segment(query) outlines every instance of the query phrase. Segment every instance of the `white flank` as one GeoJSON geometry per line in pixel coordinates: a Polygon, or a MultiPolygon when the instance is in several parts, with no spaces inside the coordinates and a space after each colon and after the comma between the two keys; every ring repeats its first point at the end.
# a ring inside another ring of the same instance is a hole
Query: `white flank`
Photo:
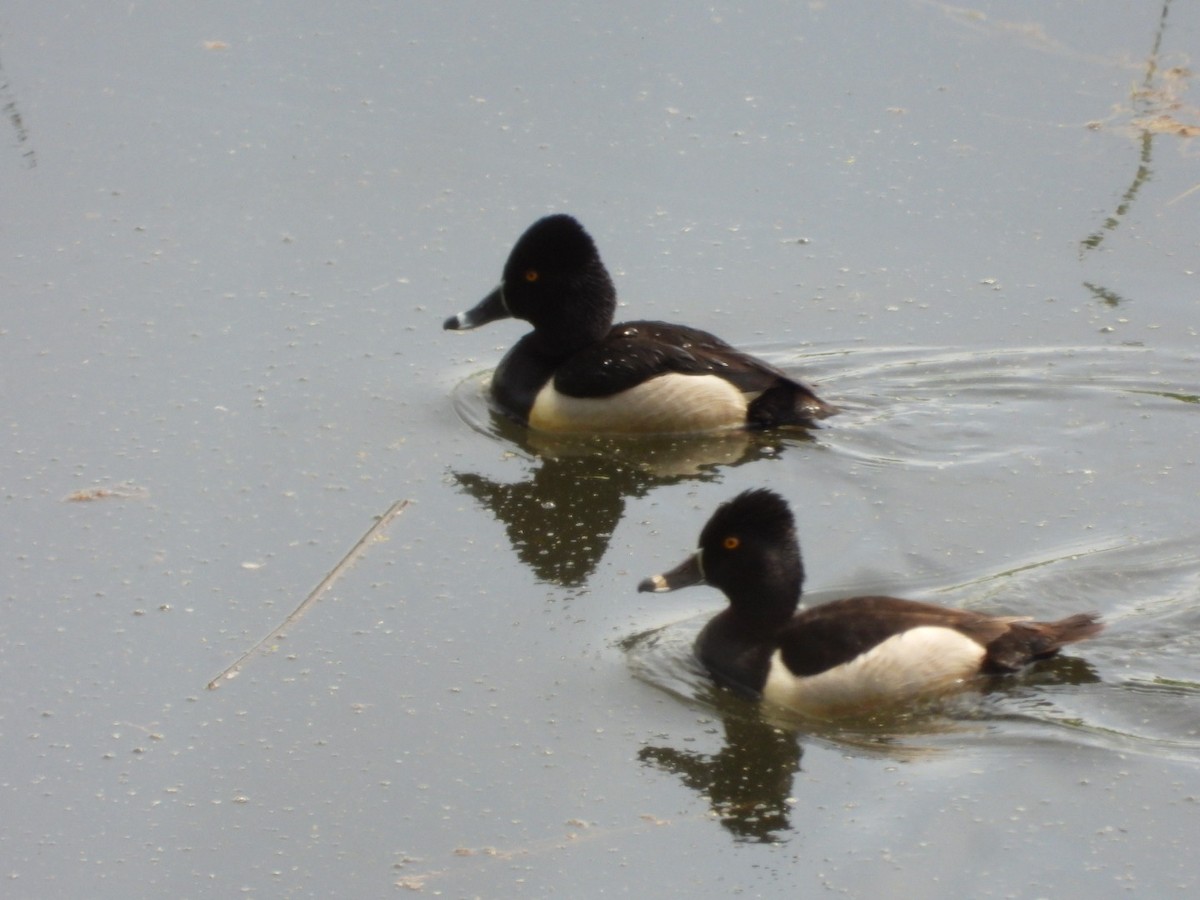
{"type": "Polygon", "coordinates": [[[763,693],[764,700],[812,715],[828,715],[889,705],[955,690],[977,673],[986,651],[978,643],[954,630],[936,626],[921,626],[893,636],[847,663],[813,676],[796,676],[786,668],[778,651],[772,656],[771,667],[763,693]]]}
{"type": "Polygon", "coordinates": [[[715,375],[694,375],[668,374],[659,376],[613,396],[602,398],[575,398],[559,394],[550,382],[539,393],[528,417],[531,428],[545,431],[585,433],[591,432],[670,433],[706,432],[741,427],[745,424],[747,398],[734,385],[715,375]]]}

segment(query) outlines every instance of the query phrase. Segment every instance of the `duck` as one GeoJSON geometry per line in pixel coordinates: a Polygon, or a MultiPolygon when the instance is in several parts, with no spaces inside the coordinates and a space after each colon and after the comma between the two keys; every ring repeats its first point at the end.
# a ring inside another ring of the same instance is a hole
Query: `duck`
{"type": "Polygon", "coordinates": [[[504,356],[491,378],[491,397],[504,414],[536,431],[579,434],[705,433],[736,429],[807,428],[837,411],[806,386],[765,361],[738,350],[708,332],[688,326],[655,321],[633,321],[613,325],[618,295],[591,236],[573,216],[555,213],[535,221],[512,247],[499,285],[472,308],[446,319],[443,328],[455,331],[470,330],[501,319],[517,318],[534,326],[504,356]]]}
{"type": "Polygon", "coordinates": [[[729,605],[705,624],[695,642],[695,653],[715,682],[770,705],[825,719],[887,711],[904,712],[915,704],[969,688],[980,676],[1014,673],[1035,662],[1055,656],[1066,645],[1092,637],[1104,628],[1096,613],[1080,613],[1052,622],[984,613],[887,596],[858,596],[826,602],[798,612],[805,575],[793,514],[784,498],[769,489],[749,489],[718,507],[702,529],[698,549],[675,568],[641,581],[640,592],[666,592],[697,584],[710,584],[724,593],[729,605]]]}

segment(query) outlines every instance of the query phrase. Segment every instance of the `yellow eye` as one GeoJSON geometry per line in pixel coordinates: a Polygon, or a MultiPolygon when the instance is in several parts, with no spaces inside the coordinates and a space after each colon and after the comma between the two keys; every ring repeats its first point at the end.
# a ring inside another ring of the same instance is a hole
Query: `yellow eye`
{"type": "Polygon", "coordinates": [[[536,282],[539,277],[539,272],[535,269],[529,269],[524,273],[524,277],[527,282],[536,282]]]}
{"type": "Polygon", "coordinates": [[[735,536],[727,536],[723,541],[723,547],[728,550],[733,550],[739,547],[740,543],[740,539],[735,536]]]}

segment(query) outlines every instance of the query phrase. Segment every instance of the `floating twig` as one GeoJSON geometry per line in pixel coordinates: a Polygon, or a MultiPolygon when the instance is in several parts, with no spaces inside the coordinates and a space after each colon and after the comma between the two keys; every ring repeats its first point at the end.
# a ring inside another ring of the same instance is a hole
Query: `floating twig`
{"type": "Polygon", "coordinates": [[[149,496],[149,492],[146,488],[127,482],[109,487],[102,487],[98,486],[79,490],[68,495],[63,499],[69,502],[89,502],[104,499],[144,499],[149,496]]]}
{"type": "Polygon", "coordinates": [[[236,677],[247,660],[271,642],[279,638],[285,629],[296,622],[334,583],[356,560],[370,542],[381,533],[383,529],[409,505],[410,499],[395,502],[372,526],[313,590],[301,604],[274,629],[206,685],[209,690],[215,690],[224,682],[236,677]]]}

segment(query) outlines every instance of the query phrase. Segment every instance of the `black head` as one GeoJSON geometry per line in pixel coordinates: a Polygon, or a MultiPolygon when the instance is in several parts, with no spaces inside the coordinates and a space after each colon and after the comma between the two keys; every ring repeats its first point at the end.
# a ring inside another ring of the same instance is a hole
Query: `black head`
{"type": "Polygon", "coordinates": [[[799,603],[804,576],[794,519],[786,501],[778,494],[767,489],[752,489],[744,492],[718,507],[701,532],[699,556],[706,582],[722,590],[737,611],[757,617],[785,620],[793,615],[799,603]]]}
{"type": "Polygon", "coordinates": [[[616,292],[593,241],[576,219],[564,213],[541,218],[528,228],[513,248],[504,268],[502,288],[506,306],[512,316],[528,321],[554,341],[585,345],[597,340],[609,331],[616,308],[616,292]]]}

